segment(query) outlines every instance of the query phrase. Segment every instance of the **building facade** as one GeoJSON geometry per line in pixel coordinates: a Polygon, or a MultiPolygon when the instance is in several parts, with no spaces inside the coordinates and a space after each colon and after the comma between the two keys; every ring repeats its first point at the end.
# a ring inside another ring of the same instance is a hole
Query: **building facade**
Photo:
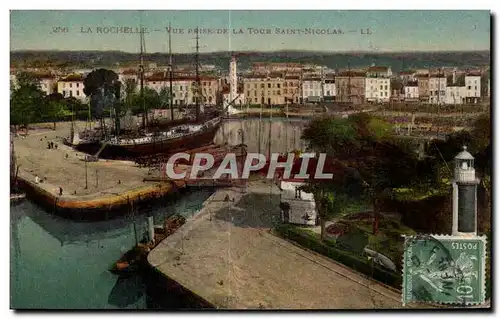
{"type": "Polygon", "coordinates": [[[465,92],[466,103],[470,103],[473,104],[478,103],[480,102],[481,94],[481,75],[478,73],[469,73],[465,75],[465,92]]]}
{"type": "Polygon", "coordinates": [[[336,101],[342,103],[361,104],[365,102],[365,88],[366,82],[365,78],[366,74],[365,72],[353,71],[345,71],[347,72],[342,72],[337,75],[335,80],[336,90],[336,101]]]}
{"type": "Polygon", "coordinates": [[[285,79],[283,85],[283,92],[285,99],[285,104],[297,104],[301,102],[302,91],[301,80],[301,76],[297,74],[285,74],[285,79]]]}
{"type": "Polygon", "coordinates": [[[84,87],[83,83],[84,79],[83,75],[77,74],[72,74],[60,79],[57,83],[57,92],[61,94],[66,98],[73,97],[83,102],[87,102],[88,100],[86,96],[83,91],[84,87]]]}
{"type": "Polygon", "coordinates": [[[429,83],[429,103],[432,104],[443,104],[445,103],[445,99],[447,83],[447,79],[445,75],[443,74],[435,74],[430,76],[429,83]]]}
{"type": "MultiPolygon", "coordinates": [[[[196,77],[192,76],[177,76],[172,79],[172,97],[174,105],[192,105],[196,104],[195,98],[196,82],[196,77]]],[[[201,76],[200,80],[202,100],[199,102],[208,105],[216,105],[216,97],[218,93],[218,82],[216,77],[201,76]]],[[[160,72],[145,78],[145,87],[152,89],[159,93],[163,89],[169,90],[170,86],[170,80],[168,72],[160,72]]]]}
{"type": "Polygon", "coordinates": [[[391,95],[391,86],[389,78],[372,76],[365,79],[365,95],[366,101],[370,102],[385,103],[390,101],[391,95]]]}
{"type": "Polygon", "coordinates": [[[324,91],[323,89],[324,94],[323,97],[324,101],[335,101],[336,93],[336,89],[335,80],[332,76],[331,78],[327,77],[324,82],[324,91]]]}
{"type": "Polygon", "coordinates": [[[445,102],[446,104],[455,105],[459,105],[465,103],[466,89],[466,88],[467,87],[454,84],[453,85],[447,86],[446,89],[446,93],[445,102]]]}
{"type": "Polygon", "coordinates": [[[430,99],[430,93],[429,86],[430,78],[428,74],[420,74],[415,77],[417,77],[418,85],[418,89],[419,101],[422,103],[429,103],[430,99]]]}
{"type": "Polygon", "coordinates": [[[418,102],[419,100],[419,91],[418,82],[414,81],[415,82],[407,82],[404,86],[404,99],[405,101],[414,102],[418,102]]]}
{"type": "Polygon", "coordinates": [[[284,86],[285,80],[283,74],[275,74],[271,73],[267,75],[261,74],[253,74],[247,75],[243,78],[244,88],[244,95],[248,104],[275,105],[281,105],[285,104],[284,86]]]}
{"type": "Polygon", "coordinates": [[[305,102],[319,102],[322,100],[323,96],[323,87],[321,78],[316,78],[310,77],[308,78],[304,78],[302,82],[303,89],[302,90],[302,97],[305,102]]]}

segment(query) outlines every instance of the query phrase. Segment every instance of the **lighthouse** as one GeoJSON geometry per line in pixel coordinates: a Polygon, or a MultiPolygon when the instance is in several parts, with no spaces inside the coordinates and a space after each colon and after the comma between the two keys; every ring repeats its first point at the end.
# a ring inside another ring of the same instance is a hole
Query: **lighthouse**
{"type": "Polygon", "coordinates": [[[455,158],[455,163],[453,185],[453,223],[452,234],[460,236],[476,235],[477,229],[477,186],[479,182],[475,175],[474,162],[474,157],[467,151],[467,147],[465,145],[462,150],[455,158]]]}
{"type": "Polygon", "coordinates": [[[229,102],[231,103],[237,96],[237,66],[236,57],[233,55],[231,58],[229,69],[229,102]]]}

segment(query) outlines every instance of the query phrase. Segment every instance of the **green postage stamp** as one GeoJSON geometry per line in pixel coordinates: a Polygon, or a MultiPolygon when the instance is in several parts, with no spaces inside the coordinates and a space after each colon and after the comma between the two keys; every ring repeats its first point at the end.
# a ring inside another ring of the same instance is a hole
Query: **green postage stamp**
{"type": "Polygon", "coordinates": [[[468,306],[482,304],[485,300],[485,270],[486,248],[486,237],[464,237],[441,235],[418,235],[405,237],[405,245],[403,265],[403,280],[402,299],[403,305],[413,302],[423,302],[449,304],[468,306]]]}

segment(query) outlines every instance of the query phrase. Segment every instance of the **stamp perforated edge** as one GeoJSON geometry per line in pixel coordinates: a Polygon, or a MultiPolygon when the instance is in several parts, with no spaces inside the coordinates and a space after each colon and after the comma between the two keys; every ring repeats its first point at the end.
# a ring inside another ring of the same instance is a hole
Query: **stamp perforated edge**
{"type": "MultiPolygon", "coordinates": [[[[416,238],[420,236],[429,236],[435,239],[440,240],[481,240],[483,243],[483,247],[482,251],[483,257],[481,261],[481,277],[480,281],[481,289],[480,300],[476,302],[469,302],[465,303],[466,306],[474,306],[481,305],[485,303],[486,290],[485,282],[486,276],[486,271],[487,247],[487,238],[484,234],[480,236],[476,235],[470,237],[464,236],[450,235],[438,234],[440,235],[426,234],[417,234],[415,235],[402,235],[404,238],[404,248],[402,264],[402,289],[401,293],[402,299],[402,305],[405,306],[411,302],[406,303],[406,282],[405,278],[406,270],[406,265],[405,263],[407,251],[406,247],[408,240],[416,238]]],[[[449,305],[455,305],[459,306],[464,304],[461,304],[450,302],[443,302],[435,301],[434,304],[449,305]]]]}

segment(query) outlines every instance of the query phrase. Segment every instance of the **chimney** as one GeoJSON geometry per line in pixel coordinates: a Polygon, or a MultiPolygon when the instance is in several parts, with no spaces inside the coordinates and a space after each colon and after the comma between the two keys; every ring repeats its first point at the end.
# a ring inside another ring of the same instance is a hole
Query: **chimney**
{"type": "Polygon", "coordinates": [[[452,79],[453,85],[456,84],[456,73],[457,69],[455,68],[454,67],[453,73],[453,77],[452,79]]]}

